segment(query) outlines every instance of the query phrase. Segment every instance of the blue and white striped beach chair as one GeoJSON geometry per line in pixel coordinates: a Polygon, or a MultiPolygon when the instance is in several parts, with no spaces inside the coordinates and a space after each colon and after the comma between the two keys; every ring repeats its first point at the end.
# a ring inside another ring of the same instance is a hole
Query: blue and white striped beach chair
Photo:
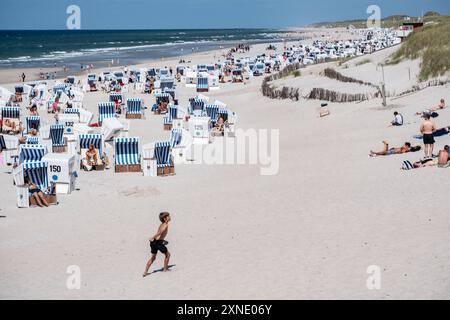
{"type": "Polygon", "coordinates": [[[10,128],[5,125],[5,121],[8,119],[13,122],[15,122],[16,126],[18,126],[20,121],[20,107],[11,107],[7,106],[1,108],[1,114],[2,122],[1,131],[3,132],[7,132],[12,130],[12,128],[10,128]]]}
{"type": "Polygon", "coordinates": [[[112,102],[116,103],[116,102],[120,101],[122,105],[124,102],[124,98],[123,94],[119,93],[111,93],[109,96],[109,101],[112,102]]]}
{"type": "Polygon", "coordinates": [[[79,144],[80,156],[81,154],[80,161],[80,165],[83,169],[83,158],[85,158],[86,152],[88,149],[91,144],[98,152],[98,163],[95,167],[95,170],[103,170],[105,166],[102,159],[103,155],[103,151],[104,141],[102,134],[80,134],[78,138],[79,144]]]}
{"type": "Polygon", "coordinates": [[[161,78],[160,83],[160,88],[162,92],[165,92],[167,90],[172,90],[174,87],[174,82],[175,82],[174,78],[170,77],[166,77],[168,78],[161,78]]]}
{"type": "Polygon", "coordinates": [[[216,118],[222,117],[224,122],[224,123],[228,121],[229,110],[228,109],[220,108],[219,108],[217,112],[216,118]]]}
{"type": "Polygon", "coordinates": [[[70,84],[61,83],[59,84],[55,84],[57,85],[53,86],[53,93],[56,94],[60,95],[60,91],[61,92],[67,93],[70,86],[70,84]]]}
{"type": "Polygon", "coordinates": [[[217,114],[219,110],[219,105],[209,104],[205,106],[206,111],[206,115],[211,119],[210,125],[211,123],[211,127],[214,127],[217,119],[217,114]]]}
{"type": "Polygon", "coordinates": [[[103,141],[103,135],[101,134],[80,134],[79,137],[79,144],[80,150],[87,149],[88,149],[91,144],[95,147],[94,148],[98,150],[101,157],[103,154],[103,146],[104,142],[103,141]]]}
{"type": "Polygon", "coordinates": [[[35,130],[39,131],[40,123],[40,117],[38,116],[30,116],[26,117],[26,125],[27,133],[30,133],[32,129],[37,129],[35,130]]]}
{"type": "Polygon", "coordinates": [[[154,155],[156,160],[157,170],[157,174],[158,176],[174,174],[175,172],[174,166],[171,155],[171,141],[161,141],[155,143],[154,155]]]}
{"type": "Polygon", "coordinates": [[[50,126],[50,137],[52,141],[52,146],[53,152],[65,152],[66,142],[64,136],[64,125],[60,124],[54,124],[50,126]]]}
{"type": "Polygon", "coordinates": [[[115,106],[114,102],[99,102],[98,105],[99,114],[98,115],[98,119],[99,123],[102,123],[104,119],[117,117],[116,116],[115,106]]]}
{"type": "Polygon", "coordinates": [[[173,128],[171,132],[171,137],[170,144],[171,148],[174,148],[179,146],[182,140],[182,135],[183,129],[179,128],[173,128]]]}
{"type": "Polygon", "coordinates": [[[138,119],[142,118],[142,115],[143,103],[142,99],[136,98],[131,98],[127,100],[126,118],[133,119],[138,119]]]}
{"type": "Polygon", "coordinates": [[[165,88],[163,92],[170,95],[171,96],[174,101],[176,97],[176,91],[173,87],[172,89],[165,88]]]}
{"type": "Polygon", "coordinates": [[[190,108],[189,113],[194,116],[203,116],[205,113],[205,101],[201,99],[197,98],[192,98],[190,101],[190,108]]]}
{"type": "Polygon", "coordinates": [[[40,189],[44,191],[48,188],[49,184],[48,175],[48,164],[46,161],[37,161],[23,161],[24,176],[26,177],[39,187],[40,189]]]}
{"type": "Polygon", "coordinates": [[[168,114],[169,116],[172,120],[180,118],[178,116],[178,106],[176,105],[169,105],[168,110],[168,114]]]}
{"type": "Polygon", "coordinates": [[[41,161],[42,157],[46,154],[46,147],[40,144],[36,145],[22,144],[24,145],[20,145],[19,158],[19,163],[22,163],[26,161],[41,161]]]}
{"type": "Polygon", "coordinates": [[[163,102],[169,103],[171,95],[168,93],[166,93],[162,92],[164,93],[155,94],[156,104],[158,106],[163,102]]]}
{"type": "Polygon", "coordinates": [[[141,160],[139,146],[140,148],[140,141],[138,137],[114,137],[115,161],[115,172],[141,172],[141,160]]]}
{"type": "Polygon", "coordinates": [[[209,90],[208,78],[204,77],[198,77],[197,82],[197,92],[208,92],[209,90]]]}

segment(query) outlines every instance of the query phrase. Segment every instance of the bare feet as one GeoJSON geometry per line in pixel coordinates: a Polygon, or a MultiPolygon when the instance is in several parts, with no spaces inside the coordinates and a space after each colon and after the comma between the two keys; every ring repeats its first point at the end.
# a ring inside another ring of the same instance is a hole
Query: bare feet
{"type": "Polygon", "coordinates": [[[168,269],[163,269],[163,272],[170,272],[171,270],[167,268],[168,269]]]}
{"type": "Polygon", "coordinates": [[[151,275],[149,273],[145,273],[141,276],[145,278],[146,276],[151,275]]]}

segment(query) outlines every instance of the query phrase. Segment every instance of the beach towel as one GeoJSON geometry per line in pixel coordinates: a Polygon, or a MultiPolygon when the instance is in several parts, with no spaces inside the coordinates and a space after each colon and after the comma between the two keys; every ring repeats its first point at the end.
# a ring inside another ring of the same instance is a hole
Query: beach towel
{"type": "MultiPolygon", "coordinates": [[[[446,135],[450,133],[450,130],[447,128],[442,128],[437,130],[433,133],[434,138],[435,137],[440,137],[446,135]]],[[[416,139],[423,139],[423,135],[414,135],[416,136],[412,136],[416,139]]]]}

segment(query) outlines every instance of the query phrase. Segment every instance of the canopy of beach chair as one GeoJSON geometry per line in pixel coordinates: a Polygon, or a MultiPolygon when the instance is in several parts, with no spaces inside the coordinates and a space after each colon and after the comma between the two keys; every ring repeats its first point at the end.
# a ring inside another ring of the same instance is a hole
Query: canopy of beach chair
{"type": "Polygon", "coordinates": [[[99,112],[98,117],[98,121],[101,122],[105,119],[110,118],[114,118],[116,115],[115,105],[114,102],[101,102],[99,103],[98,104],[98,108],[99,112]]]}
{"type": "Polygon", "coordinates": [[[103,153],[103,135],[101,134],[80,134],[79,137],[79,144],[80,150],[83,149],[88,149],[91,144],[99,151],[100,157],[103,153]]]}
{"type": "Polygon", "coordinates": [[[64,126],[60,124],[54,124],[50,126],[50,135],[52,142],[52,146],[55,147],[61,147],[65,146],[64,133],[64,126]]]}
{"type": "Polygon", "coordinates": [[[38,144],[36,145],[31,145],[25,144],[20,146],[19,160],[20,164],[26,161],[41,161],[42,157],[46,154],[46,147],[43,145],[38,144]]]}
{"type": "Polygon", "coordinates": [[[44,161],[25,161],[23,164],[24,176],[26,176],[35,184],[42,190],[48,189],[48,163],[44,161]]]}
{"type": "Polygon", "coordinates": [[[169,141],[165,141],[161,142],[156,142],[155,145],[155,157],[157,161],[157,167],[166,167],[171,166],[170,158],[170,154],[171,142],[169,141]]]}
{"type": "Polygon", "coordinates": [[[126,113],[129,114],[142,114],[142,99],[136,98],[131,98],[127,100],[127,106],[126,113]]]}

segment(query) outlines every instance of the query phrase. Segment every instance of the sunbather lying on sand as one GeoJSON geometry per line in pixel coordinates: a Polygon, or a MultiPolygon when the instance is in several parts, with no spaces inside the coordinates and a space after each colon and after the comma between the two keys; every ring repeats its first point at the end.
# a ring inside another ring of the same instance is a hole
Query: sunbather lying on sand
{"type": "Polygon", "coordinates": [[[441,168],[446,168],[450,167],[450,160],[449,147],[450,146],[446,145],[443,150],[440,150],[439,155],[437,159],[433,159],[429,158],[412,163],[409,161],[404,161],[402,167],[403,170],[408,170],[427,167],[436,166],[436,165],[441,168]]]}
{"type": "Polygon", "coordinates": [[[445,100],[443,99],[441,99],[439,104],[435,107],[430,109],[431,112],[432,110],[432,112],[444,109],[446,107],[445,102],[445,100]]]}
{"type": "Polygon", "coordinates": [[[405,143],[402,147],[396,148],[389,148],[389,146],[388,142],[384,141],[383,142],[384,146],[384,150],[377,152],[375,152],[371,150],[369,155],[372,157],[379,156],[384,156],[396,154],[401,154],[413,151],[417,151],[416,148],[412,150],[411,145],[409,142],[405,142],[405,143]]]}
{"type": "Polygon", "coordinates": [[[10,132],[14,134],[17,134],[23,131],[24,130],[21,122],[20,122],[17,124],[16,122],[6,118],[3,123],[2,125],[3,127],[3,131],[8,132],[10,132]]]}

